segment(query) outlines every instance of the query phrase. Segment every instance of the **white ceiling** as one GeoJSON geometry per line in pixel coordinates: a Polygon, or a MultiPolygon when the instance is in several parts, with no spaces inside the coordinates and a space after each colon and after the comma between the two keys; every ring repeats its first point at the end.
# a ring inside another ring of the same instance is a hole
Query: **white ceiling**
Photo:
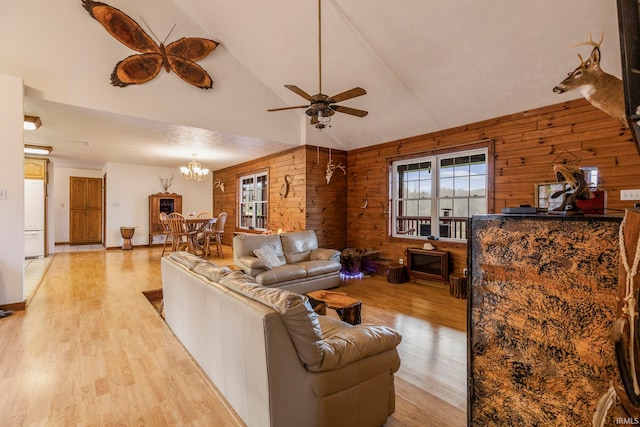
{"type": "MultiPolygon", "coordinates": [[[[73,0],[64,14],[74,31],[55,45],[73,45],[74,50],[92,49],[92,60],[74,62],[74,71],[101,78],[90,84],[59,84],[66,74],[50,61],[47,67],[39,66],[36,58],[14,58],[23,54],[8,41],[0,42],[11,59],[0,59],[0,72],[22,75],[28,89],[24,112],[41,116],[44,126],[35,132],[25,132],[25,142],[54,146],[53,160],[65,164],[81,164],[97,168],[109,161],[175,167],[194,152],[212,170],[307,143],[349,150],[457,126],[577,98],[579,93],[554,94],[551,89],[579,64],[577,53],[588,55],[589,47],[569,48],[592,33],[596,39],[604,31],[602,69],[620,78],[620,57],[615,0],[483,0],[438,1],[432,0],[323,0],[323,93],[333,95],[360,85],[368,94],[339,104],[370,111],[364,119],[337,113],[330,128],[321,132],[305,124],[304,109],[267,113],[266,109],[306,104],[305,100],[282,86],[291,83],[313,95],[318,92],[317,0],[165,0],[159,5],[155,0],[105,0],[140,22],[140,16],[160,33],[178,21],[177,32],[169,41],[185,36],[204,36],[222,42],[219,48],[199,63],[214,77],[214,88],[206,94],[173,76],[162,76],[139,87],[111,88],[107,78],[116,62],[135,52],[119,44],[73,0]],[[181,101],[188,102],[188,108],[201,106],[188,114],[181,101]],[[154,99],[166,91],[169,102],[154,99]]],[[[64,28],[31,18],[28,25],[40,26],[40,46],[64,28]]],[[[35,28],[23,29],[24,23],[12,29],[25,35],[11,39],[28,43],[35,28]]],[[[12,5],[4,15],[5,24],[12,25],[11,13],[22,14],[28,9],[12,5]]],[[[43,8],[52,7],[44,0],[37,0],[43,8]]]]}

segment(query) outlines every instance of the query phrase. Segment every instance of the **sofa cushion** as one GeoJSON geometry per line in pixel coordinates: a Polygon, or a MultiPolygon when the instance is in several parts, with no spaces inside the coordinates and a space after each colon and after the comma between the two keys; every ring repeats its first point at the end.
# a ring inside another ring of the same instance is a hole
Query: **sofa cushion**
{"type": "Polygon", "coordinates": [[[304,268],[296,264],[286,264],[271,270],[264,271],[256,275],[255,279],[257,283],[263,286],[268,286],[276,283],[299,279],[306,277],[307,273],[304,268]]]}
{"type": "Polygon", "coordinates": [[[318,315],[314,312],[305,296],[278,288],[267,288],[257,285],[252,278],[239,271],[224,276],[218,283],[236,292],[270,307],[280,313],[301,361],[306,366],[311,367],[322,363],[321,342],[321,330],[318,315]]]}
{"type": "Polygon", "coordinates": [[[205,261],[204,259],[193,254],[185,251],[179,251],[175,252],[169,253],[169,257],[179,263],[191,270],[198,264],[205,261]]]}
{"type": "Polygon", "coordinates": [[[306,261],[297,263],[296,265],[305,269],[307,277],[310,277],[333,272],[341,270],[341,266],[340,262],[335,261],[319,260],[313,261],[306,261]]]}
{"type": "Polygon", "coordinates": [[[192,270],[195,274],[199,274],[206,277],[212,281],[217,282],[223,277],[232,272],[230,268],[226,266],[219,266],[211,262],[206,261],[198,263],[192,270]]]}
{"type": "Polygon", "coordinates": [[[317,248],[319,249],[312,250],[310,254],[310,260],[325,260],[334,259],[334,258],[338,261],[340,260],[340,256],[341,252],[337,250],[333,249],[321,248],[317,248]]]}
{"type": "Polygon", "coordinates": [[[322,334],[322,363],[306,368],[311,371],[318,372],[338,369],[353,362],[397,347],[401,341],[402,336],[394,330],[385,326],[369,325],[352,325],[327,316],[318,316],[322,334]]]}
{"type": "Polygon", "coordinates": [[[282,246],[287,263],[293,263],[310,260],[311,251],[318,248],[317,236],[313,230],[308,230],[306,231],[302,231],[286,233],[280,235],[282,246]]]}
{"type": "Polygon", "coordinates": [[[269,245],[263,245],[263,246],[253,251],[256,256],[263,261],[264,269],[270,270],[274,268],[285,264],[285,261],[277,256],[277,254],[273,247],[269,245]]]}

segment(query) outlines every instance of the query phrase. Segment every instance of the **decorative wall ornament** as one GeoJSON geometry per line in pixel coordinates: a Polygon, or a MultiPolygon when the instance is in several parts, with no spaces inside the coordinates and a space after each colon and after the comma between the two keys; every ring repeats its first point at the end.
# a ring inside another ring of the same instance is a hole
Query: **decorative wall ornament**
{"type": "Polygon", "coordinates": [[[157,76],[162,68],[167,72],[173,71],[183,80],[190,84],[203,89],[212,89],[213,82],[208,73],[194,62],[204,58],[218,46],[218,42],[207,39],[195,37],[188,37],[182,38],[165,46],[164,43],[174,29],[167,36],[164,41],[156,43],[134,20],[118,9],[103,3],[90,0],[82,0],[82,4],[89,14],[101,24],[115,38],[128,47],[142,53],[132,55],[117,63],[111,75],[111,82],[113,86],[125,87],[131,84],[140,84],[148,82],[157,76]]]}
{"type": "Polygon", "coordinates": [[[173,175],[170,175],[172,176],[168,178],[164,178],[160,177],[159,179],[161,183],[164,193],[168,193],[168,189],[169,189],[173,182],[173,175]]]}
{"type": "Polygon", "coordinates": [[[566,187],[553,193],[550,197],[554,199],[562,195],[563,199],[561,205],[552,210],[557,211],[576,212],[581,210],[576,204],[576,200],[587,200],[593,197],[585,178],[584,172],[576,165],[558,164],[554,164],[553,169],[556,174],[557,181],[560,183],[566,183],[566,187]]]}
{"type": "Polygon", "coordinates": [[[553,88],[554,92],[559,94],[576,89],[580,91],[586,99],[595,107],[601,110],[620,121],[626,127],[628,127],[625,111],[624,93],[622,80],[601,70],[600,65],[601,54],[600,51],[600,46],[603,40],[604,34],[603,32],[600,41],[597,43],[592,40],[591,34],[589,34],[589,40],[584,42],[578,43],[572,46],[586,45],[593,46],[589,59],[585,61],[579,53],[581,64],[564,79],[563,81],[553,88]]]}
{"type": "Polygon", "coordinates": [[[346,174],[346,168],[341,161],[338,165],[334,165],[332,160],[331,153],[331,147],[329,150],[329,160],[327,164],[326,175],[326,180],[327,184],[330,184],[333,175],[336,169],[341,169],[343,172],[345,176],[346,174]]]}
{"type": "Polygon", "coordinates": [[[290,186],[292,179],[290,175],[285,175],[284,177],[284,181],[281,188],[280,193],[281,200],[283,198],[287,198],[290,186]]]}
{"type": "Polygon", "coordinates": [[[216,188],[220,188],[220,189],[224,194],[225,190],[225,186],[223,182],[218,178],[216,178],[213,183],[214,185],[214,191],[216,188]]]}
{"type": "Polygon", "coordinates": [[[326,176],[326,180],[327,184],[330,184],[333,175],[336,169],[341,169],[346,176],[346,171],[345,166],[343,166],[341,162],[337,165],[332,164],[334,163],[330,159],[327,165],[326,176]]]}

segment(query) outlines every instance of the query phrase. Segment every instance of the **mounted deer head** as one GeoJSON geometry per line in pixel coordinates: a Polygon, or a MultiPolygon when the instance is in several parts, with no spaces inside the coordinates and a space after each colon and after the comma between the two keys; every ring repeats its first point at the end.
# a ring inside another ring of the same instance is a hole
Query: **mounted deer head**
{"type": "Polygon", "coordinates": [[[581,64],[573,71],[559,84],[553,88],[554,92],[559,94],[576,89],[580,91],[585,98],[595,107],[617,119],[627,127],[624,99],[623,84],[621,80],[601,70],[600,65],[600,57],[601,59],[600,47],[604,34],[598,43],[594,42],[590,33],[588,41],[578,43],[572,46],[586,45],[593,46],[589,59],[585,61],[579,53],[581,64]]]}

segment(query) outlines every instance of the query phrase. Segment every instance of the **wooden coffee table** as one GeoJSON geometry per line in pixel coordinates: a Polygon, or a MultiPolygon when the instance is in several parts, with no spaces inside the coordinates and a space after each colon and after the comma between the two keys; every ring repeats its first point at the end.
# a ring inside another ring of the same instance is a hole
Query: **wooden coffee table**
{"type": "Polygon", "coordinates": [[[326,315],[326,307],[330,308],[336,311],[341,320],[351,324],[356,325],[361,323],[361,301],[348,295],[343,292],[323,290],[319,290],[306,293],[315,312],[322,315],[326,315]]]}

